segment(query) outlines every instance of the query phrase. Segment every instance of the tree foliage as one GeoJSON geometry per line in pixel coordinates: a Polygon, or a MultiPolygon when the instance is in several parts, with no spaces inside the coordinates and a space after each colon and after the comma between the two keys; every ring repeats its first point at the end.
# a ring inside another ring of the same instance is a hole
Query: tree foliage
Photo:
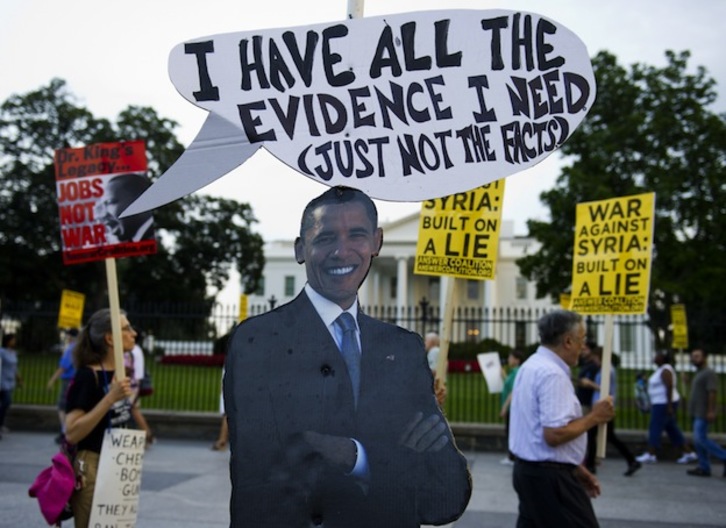
{"type": "MultiPolygon", "coordinates": [[[[0,106],[0,296],[7,300],[59,299],[62,288],[86,293],[92,305],[99,306],[105,303],[106,281],[103,262],[66,266],[62,264],[60,234],[53,160],[54,151],[59,148],[78,147],[95,143],[137,139],[145,140],[150,176],[156,178],[177,159],[184,150],[174,133],[177,123],[159,116],[152,108],[130,106],[120,113],[115,123],[96,117],[79,105],[62,80],[54,79],[48,85],[26,94],[12,96],[0,106]]],[[[255,289],[260,279],[264,262],[262,238],[251,229],[256,221],[250,205],[223,198],[193,195],[163,207],[153,213],[158,242],[158,254],[119,260],[117,265],[122,302],[172,301],[210,302],[208,286],[219,290],[227,279],[232,265],[236,265],[248,292],[255,289]]]]}
{"type": "Polygon", "coordinates": [[[701,66],[692,74],[688,68],[689,52],[666,52],[667,64],[661,68],[640,64],[623,69],[612,54],[600,52],[593,60],[598,92],[596,103],[578,130],[560,149],[568,161],[553,188],[540,194],[541,201],[550,209],[551,222],[528,221],[529,233],[543,244],[541,250],[518,261],[523,273],[537,284],[537,295],[556,297],[571,286],[575,214],[576,203],[649,192],[656,192],[656,212],[649,320],[659,346],[668,345],[669,308],[674,301],[686,304],[691,342],[709,346],[712,351],[724,351],[726,318],[723,300],[726,295],[726,231],[726,117],[710,110],[717,98],[716,83],[701,66]]]}

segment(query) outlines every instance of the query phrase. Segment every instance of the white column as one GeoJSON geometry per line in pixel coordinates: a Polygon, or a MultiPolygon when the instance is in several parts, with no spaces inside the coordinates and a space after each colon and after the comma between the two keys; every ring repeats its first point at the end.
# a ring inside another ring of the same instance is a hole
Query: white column
{"type": "Polygon", "coordinates": [[[370,299],[373,306],[380,306],[381,302],[380,281],[381,277],[380,273],[377,270],[373,272],[372,283],[372,293],[370,299]]]}
{"type": "Polygon", "coordinates": [[[437,331],[441,337],[442,333],[442,328],[446,305],[447,290],[449,281],[454,280],[452,277],[446,276],[440,276],[439,293],[439,327],[437,331]]]}
{"type": "Polygon", "coordinates": [[[404,255],[399,255],[396,257],[397,261],[397,286],[396,297],[397,313],[400,315],[404,313],[405,308],[407,305],[407,300],[408,286],[407,288],[408,268],[407,264],[408,260],[408,257],[404,255]]]}

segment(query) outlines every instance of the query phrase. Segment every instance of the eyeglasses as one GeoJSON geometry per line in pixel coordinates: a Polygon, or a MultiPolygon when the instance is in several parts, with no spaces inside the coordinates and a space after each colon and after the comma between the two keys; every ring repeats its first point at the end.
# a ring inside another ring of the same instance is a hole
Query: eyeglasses
{"type": "Polygon", "coordinates": [[[129,324],[129,325],[124,326],[120,329],[123,331],[128,332],[132,332],[134,331],[133,327],[129,324]]]}

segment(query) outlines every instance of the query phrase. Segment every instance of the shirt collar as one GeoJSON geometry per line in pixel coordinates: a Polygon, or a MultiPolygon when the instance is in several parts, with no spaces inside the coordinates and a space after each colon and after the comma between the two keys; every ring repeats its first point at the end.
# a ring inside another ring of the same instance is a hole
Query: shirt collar
{"type": "Polygon", "coordinates": [[[356,322],[357,327],[357,316],[358,306],[357,299],[348,310],[343,310],[335,303],[324,297],[317,292],[307,283],[304,288],[307,295],[316,311],[327,327],[331,327],[339,316],[345,311],[351,314],[356,322]]]}
{"type": "Polygon", "coordinates": [[[571,372],[570,368],[567,364],[560,356],[550,349],[542,345],[540,345],[537,351],[538,354],[542,354],[546,358],[553,362],[558,366],[569,376],[571,372]]]}

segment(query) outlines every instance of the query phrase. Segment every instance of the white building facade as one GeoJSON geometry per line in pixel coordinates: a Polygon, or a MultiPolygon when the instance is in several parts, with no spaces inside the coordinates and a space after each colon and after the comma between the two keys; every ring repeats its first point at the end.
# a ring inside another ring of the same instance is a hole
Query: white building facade
{"type": "MultiPolygon", "coordinates": [[[[423,298],[433,307],[442,307],[447,277],[416,275],[413,271],[419,227],[419,214],[415,213],[399,220],[382,225],[384,233],[384,243],[380,255],[374,259],[369,275],[359,291],[360,302],[364,306],[395,306],[403,308],[418,305],[423,298]]],[[[553,307],[549,299],[535,299],[535,285],[521,276],[516,260],[537,250],[539,245],[534,239],[514,236],[512,221],[503,221],[500,235],[499,250],[496,279],[492,281],[457,279],[454,304],[460,307],[553,307]]],[[[266,263],[264,271],[263,287],[249,297],[250,306],[268,304],[271,298],[275,304],[287,302],[297,295],[306,282],[305,268],[294,260],[293,240],[267,242],[264,247],[266,263]]]]}
{"type": "MultiPolygon", "coordinates": [[[[418,275],[413,272],[419,228],[419,214],[415,213],[383,225],[384,241],[380,255],[374,259],[368,277],[359,290],[360,303],[366,309],[373,307],[395,307],[398,314],[405,313],[407,309],[421,306],[422,302],[437,311],[445,304],[445,294],[449,277],[418,275]]],[[[536,298],[536,285],[522,276],[516,261],[539,250],[540,243],[532,238],[514,235],[514,222],[505,220],[501,225],[497,266],[495,280],[479,280],[455,279],[453,307],[460,309],[486,309],[490,315],[506,309],[534,314],[557,307],[549,298],[536,298]]],[[[279,240],[266,243],[264,247],[266,261],[262,288],[247,297],[250,307],[278,306],[296,297],[306,283],[305,267],[294,260],[294,240],[279,240]]],[[[625,363],[637,364],[641,367],[649,367],[652,348],[652,339],[642,317],[616,317],[621,323],[615,325],[614,350],[620,354],[625,363]]],[[[469,336],[473,339],[492,337],[511,346],[537,342],[536,326],[530,320],[527,324],[511,322],[516,326],[514,331],[488,321],[482,320],[465,324],[469,327],[459,329],[459,336],[469,336]]],[[[602,323],[595,339],[603,343],[602,323]]]]}

